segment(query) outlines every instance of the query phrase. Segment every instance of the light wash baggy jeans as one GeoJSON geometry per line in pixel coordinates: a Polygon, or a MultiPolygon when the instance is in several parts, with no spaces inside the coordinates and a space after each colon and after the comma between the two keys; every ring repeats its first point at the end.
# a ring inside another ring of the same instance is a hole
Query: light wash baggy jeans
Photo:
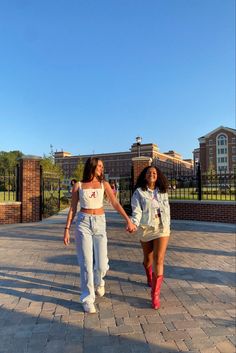
{"type": "Polygon", "coordinates": [[[95,286],[105,286],[104,277],[109,268],[108,263],[106,225],[105,214],[101,215],[89,215],[85,213],[79,212],[76,224],[75,238],[76,242],[77,257],[80,268],[81,295],[80,298],[81,302],[94,303],[95,299],[95,286]]]}

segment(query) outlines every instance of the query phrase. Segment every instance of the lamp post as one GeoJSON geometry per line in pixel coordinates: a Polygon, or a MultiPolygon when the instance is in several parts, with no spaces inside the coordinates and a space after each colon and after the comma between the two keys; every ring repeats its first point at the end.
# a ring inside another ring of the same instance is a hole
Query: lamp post
{"type": "Polygon", "coordinates": [[[202,192],[201,175],[201,169],[200,160],[197,158],[195,162],[196,162],[196,178],[197,186],[198,200],[201,200],[202,198],[202,192]]]}
{"type": "Polygon", "coordinates": [[[136,137],[136,141],[138,149],[138,157],[140,157],[140,150],[142,139],[142,137],[138,136],[136,137]]]}

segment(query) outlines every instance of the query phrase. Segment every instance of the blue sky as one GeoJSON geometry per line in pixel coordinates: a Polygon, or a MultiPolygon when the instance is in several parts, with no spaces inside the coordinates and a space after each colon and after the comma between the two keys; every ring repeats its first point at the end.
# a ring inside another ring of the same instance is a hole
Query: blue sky
{"type": "Polygon", "coordinates": [[[77,155],[108,152],[127,151],[138,135],[142,136],[144,143],[157,143],[162,153],[171,149],[178,151],[185,158],[191,158],[193,149],[199,146],[197,138],[220,126],[235,127],[235,0],[65,0],[0,0],[0,124],[1,128],[0,151],[20,150],[26,154],[40,155],[49,154],[51,143],[54,150],[65,150],[77,155]]]}

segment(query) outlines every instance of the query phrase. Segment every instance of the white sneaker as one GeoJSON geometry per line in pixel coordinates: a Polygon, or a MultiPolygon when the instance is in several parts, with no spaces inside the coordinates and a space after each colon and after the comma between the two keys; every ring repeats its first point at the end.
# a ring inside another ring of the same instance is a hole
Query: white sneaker
{"type": "Polygon", "coordinates": [[[99,286],[96,288],[96,292],[97,296],[102,297],[104,296],[105,292],[105,286],[99,286]]]}
{"type": "Polygon", "coordinates": [[[84,302],[83,304],[83,308],[86,313],[96,313],[96,309],[93,303],[88,303],[84,302]]]}

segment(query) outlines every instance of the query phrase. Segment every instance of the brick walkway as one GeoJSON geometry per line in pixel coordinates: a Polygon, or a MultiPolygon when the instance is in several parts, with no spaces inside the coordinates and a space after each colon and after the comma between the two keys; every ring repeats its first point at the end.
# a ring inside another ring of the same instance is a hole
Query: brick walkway
{"type": "Polygon", "coordinates": [[[235,309],[235,276],[234,227],[230,225],[174,221],[172,227],[172,234],[166,259],[165,276],[162,292],[162,307],[157,311],[150,309],[150,289],[146,286],[142,265],[142,255],[140,246],[134,236],[125,233],[123,220],[114,212],[107,210],[110,268],[107,276],[105,297],[96,299],[98,314],[84,314],[79,303],[79,272],[76,260],[74,242],[67,248],[63,247],[62,236],[66,216],[64,212],[40,223],[28,224],[8,225],[0,227],[0,353],[156,353],[194,352],[209,353],[235,353],[235,331],[234,327],[235,309]]]}

